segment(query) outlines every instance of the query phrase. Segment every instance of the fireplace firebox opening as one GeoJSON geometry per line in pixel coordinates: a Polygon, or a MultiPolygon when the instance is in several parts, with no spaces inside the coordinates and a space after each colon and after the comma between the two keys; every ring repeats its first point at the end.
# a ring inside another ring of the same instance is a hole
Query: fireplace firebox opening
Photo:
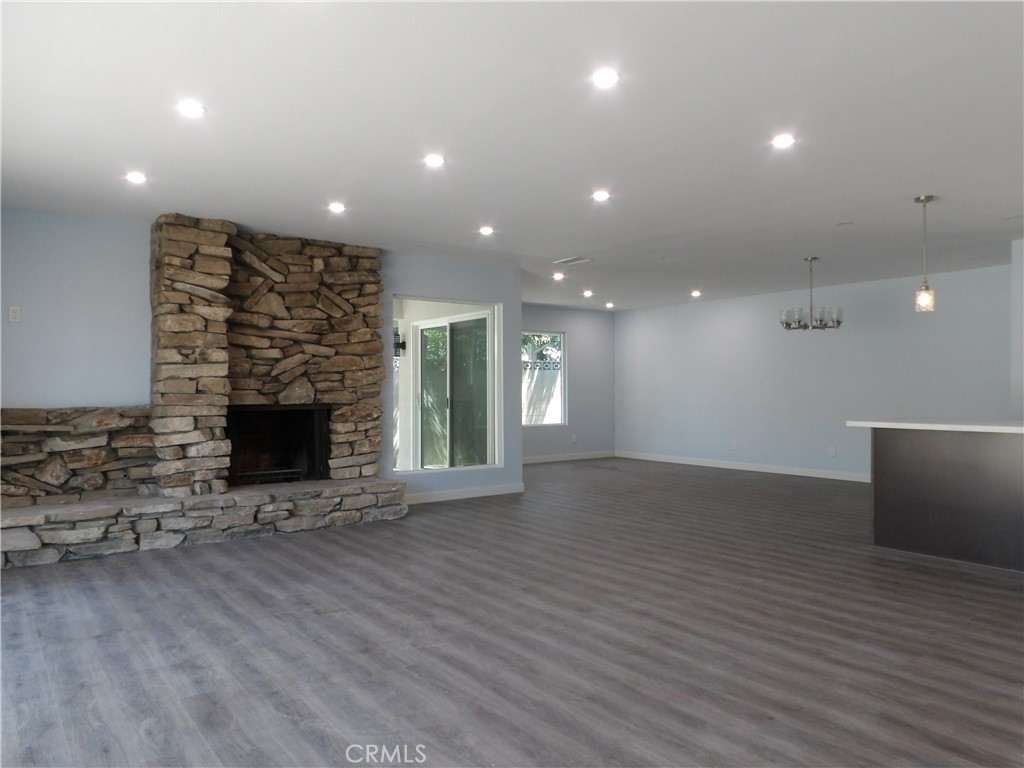
{"type": "Polygon", "coordinates": [[[231,442],[231,456],[228,482],[232,486],[328,479],[330,405],[238,405],[228,407],[226,435],[231,442]]]}

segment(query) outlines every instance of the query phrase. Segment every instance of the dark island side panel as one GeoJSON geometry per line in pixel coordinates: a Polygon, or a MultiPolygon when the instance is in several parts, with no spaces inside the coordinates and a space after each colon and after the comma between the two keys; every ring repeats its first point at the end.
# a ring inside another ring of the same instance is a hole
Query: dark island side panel
{"type": "Polygon", "coordinates": [[[1024,435],[1016,434],[874,428],[872,432],[874,509],[874,540],[876,545],[1024,571],[1024,435]]]}

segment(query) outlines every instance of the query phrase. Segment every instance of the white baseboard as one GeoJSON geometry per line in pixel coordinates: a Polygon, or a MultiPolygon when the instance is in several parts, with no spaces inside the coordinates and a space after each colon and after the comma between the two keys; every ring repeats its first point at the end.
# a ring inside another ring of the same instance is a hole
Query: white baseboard
{"type": "Polygon", "coordinates": [[[513,484],[472,488],[431,491],[406,494],[404,501],[407,505],[490,496],[521,493],[525,491],[525,485],[521,483],[513,484]]]}
{"type": "Polygon", "coordinates": [[[833,471],[799,467],[791,467],[776,465],[701,459],[671,456],[625,451],[615,451],[615,457],[670,463],[781,474],[871,483],[871,473],[833,471]]]}
{"type": "Polygon", "coordinates": [[[539,456],[523,457],[523,464],[549,463],[554,462],[569,461],[615,457],[616,453],[609,451],[603,451],[601,452],[593,452],[539,456]]]}

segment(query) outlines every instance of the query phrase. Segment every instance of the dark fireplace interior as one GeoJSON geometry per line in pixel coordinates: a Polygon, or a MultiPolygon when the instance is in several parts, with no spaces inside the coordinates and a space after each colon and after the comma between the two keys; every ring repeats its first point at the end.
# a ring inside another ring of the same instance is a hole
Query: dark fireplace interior
{"type": "Polygon", "coordinates": [[[231,441],[231,461],[228,480],[231,486],[324,479],[328,478],[330,407],[301,406],[229,406],[227,417],[227,436],[231,441]]]}

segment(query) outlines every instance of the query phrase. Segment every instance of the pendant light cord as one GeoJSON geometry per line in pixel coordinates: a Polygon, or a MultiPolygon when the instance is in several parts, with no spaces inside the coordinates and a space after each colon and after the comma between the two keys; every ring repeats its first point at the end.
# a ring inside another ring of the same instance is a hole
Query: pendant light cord
{"type": "Polygon", "coordinates": [[[922,206],[923,236],[923,283],[927,286],[927,201],[923,201],[922,206]]]}

